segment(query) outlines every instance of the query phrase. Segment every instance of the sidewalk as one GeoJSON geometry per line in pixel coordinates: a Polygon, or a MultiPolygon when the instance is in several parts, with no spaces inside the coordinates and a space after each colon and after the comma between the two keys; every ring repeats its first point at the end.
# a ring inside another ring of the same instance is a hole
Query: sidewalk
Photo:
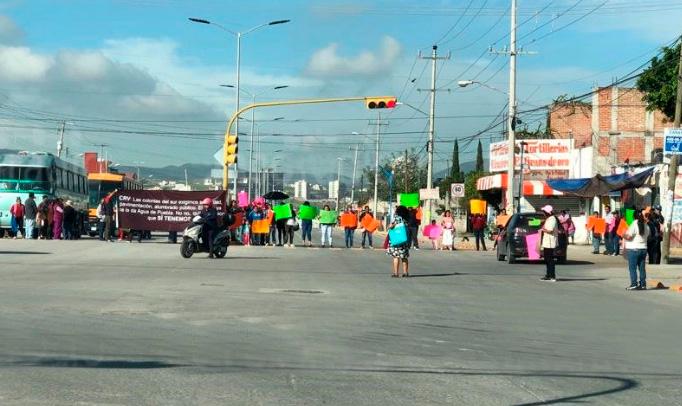
{"type": "MultiPolygon", "coordinates": [[[[674,264],[664,264],[654,265],[646,264],[647,282],[649,289],[660,288],[682,293],[682,249],[676,249],[672,252],[676,260],[674,264]]],[[[568,252],[568,261],[580,261],[582,260],[594,262],[596,267],[605,268],[620,268],[627,272],[627,261],[622,254],[616,257],[599,254],[592,254],[592,249],[591,245],[569,245],[568,252]]],[[[600,251],[603,252],[603,246],[600,251]]]]}

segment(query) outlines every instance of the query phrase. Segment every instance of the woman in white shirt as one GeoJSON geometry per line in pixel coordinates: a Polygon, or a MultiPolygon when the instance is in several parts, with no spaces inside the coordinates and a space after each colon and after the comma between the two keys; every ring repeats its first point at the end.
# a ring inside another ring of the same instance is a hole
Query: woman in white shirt
{"type": "Polygon", "coordinates": [[[624,235],[625,243],[625,248],[627,252],[628,265],[630,277],[630,286],[625,289],[629,290],[646,290],[646,279],[645,262],[647,254],[647,241],[649,233],[649,229],[643,217],[641,210],[635,211],[635,219],[630,225],[624,235]],[[637,276],[637,269],[639,269],[639,282],[637,276]]]}

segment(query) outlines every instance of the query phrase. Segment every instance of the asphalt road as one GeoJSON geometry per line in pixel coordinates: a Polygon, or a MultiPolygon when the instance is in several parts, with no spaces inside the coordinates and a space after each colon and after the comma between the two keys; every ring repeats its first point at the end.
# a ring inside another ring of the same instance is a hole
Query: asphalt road
{"type": "Polygon", "coordinates": [[[539,282],[543,265],[523,263],[512,265],[496,261],[492,253],[412,251],[410,279],[390,279],[389,260],[382,250],[231,247],[225,260],[209,260],[202,254],[186,261],[179,256],[179,246],[156,242],[126,243],[0,240],[0,405],[180,405],[197,404],[220,405],[530,405],[586,403],[600,405],[682,405],[681,295],[663,291],[627,292],[628,278],[623,258],[582,255],[585,249],[569,251],[573,261],[557,268],[559,283],[539,282]]]}

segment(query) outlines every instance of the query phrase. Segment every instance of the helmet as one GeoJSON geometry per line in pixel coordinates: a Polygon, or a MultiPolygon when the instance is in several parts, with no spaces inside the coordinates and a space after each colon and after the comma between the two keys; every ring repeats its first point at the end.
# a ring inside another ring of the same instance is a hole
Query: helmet
{"type": "Polygon", "coordinates": [[[213,205],[213,200],[211,198],[207,197],[202,200],[201,203],[203,205],[209,206],[209,207],[213,205]]]}

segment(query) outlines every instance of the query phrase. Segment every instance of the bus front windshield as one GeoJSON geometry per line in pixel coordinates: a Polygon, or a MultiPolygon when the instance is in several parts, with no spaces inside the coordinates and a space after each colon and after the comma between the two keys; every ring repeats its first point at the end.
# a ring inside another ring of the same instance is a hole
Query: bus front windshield
{"type": "Polygon", "coordinates": [[[91,180],[89,183],[89,204],[93,207],[97,206],[103,197],[117,189],[121,189],[121,183],[108,181],[91,180]]]}
{"type": "Polygon", "coordinates": [[[0,191],[29,191],[46,192],[50,190],[50,181],[48,168],[44,167],[32,167],[10,166],[0,166],[0,191]]]}

